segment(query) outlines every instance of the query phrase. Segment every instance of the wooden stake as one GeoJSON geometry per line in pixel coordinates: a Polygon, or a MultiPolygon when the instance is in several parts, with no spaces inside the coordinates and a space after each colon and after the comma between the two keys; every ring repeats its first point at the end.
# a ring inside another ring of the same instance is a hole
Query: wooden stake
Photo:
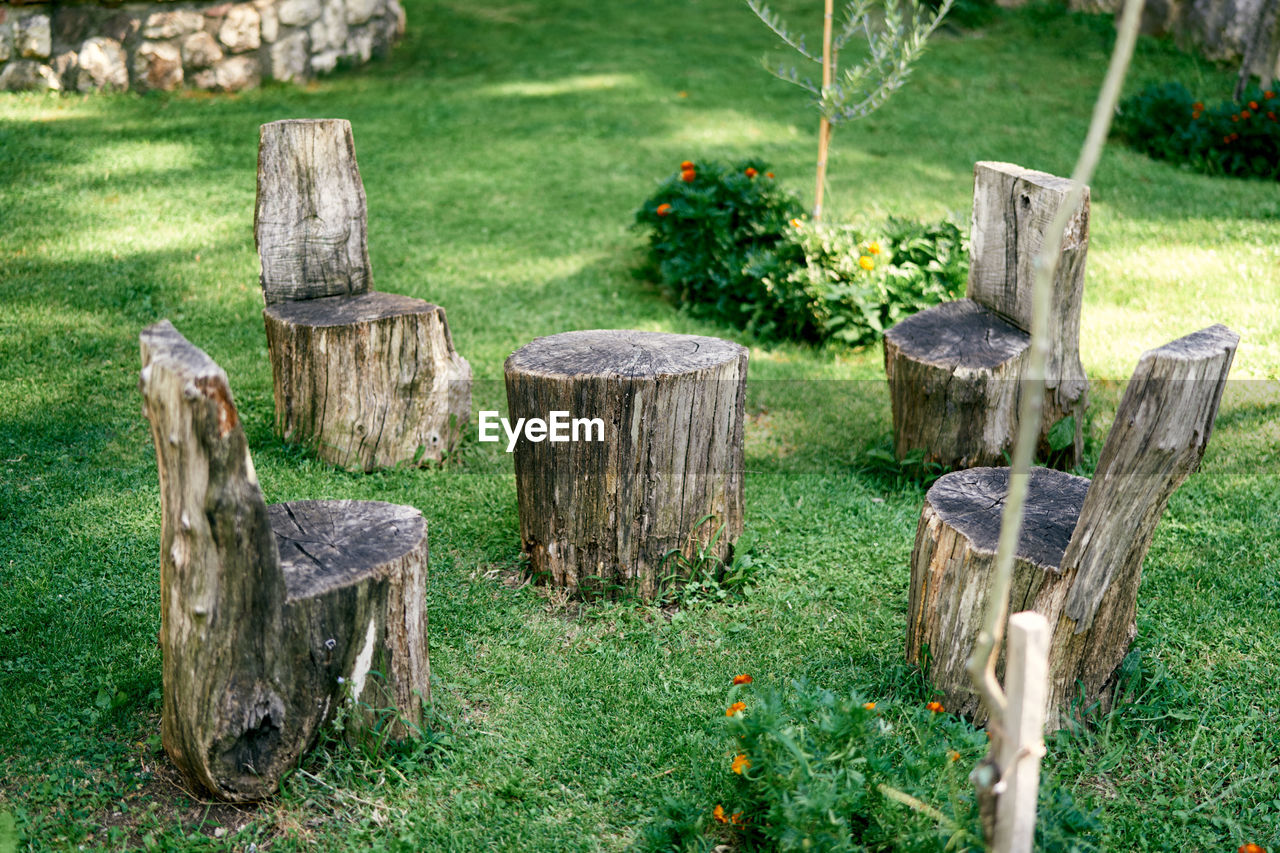
{"type": "Polygon", "coordinates": [[[1031,853],[1034,837],[1040,764],[1045,751],[1043,742],[1044,706],[1047,689],[1047,663],[1050,633],[1047,620],[1035,611],[1024,611],[1012,615],[1009,620],[1006,683],[1008,702],[999,765],[1003,770],[1003,779],[994,787],[998,798],[996,827],[992,853],[1031,853]]]}
{"type": "MultiPolygon", "coordinates": [[[[815,222],[820,221],[822,216],[824,188],[831,129],[830,120],[824,115],[820,121],[818,158],[816,176],[815,203],[813,217],[815,222]]],[[[831,84],[834,70],[832,55],[833,0],[825,0],[824,9],[823,42],[823,72],[822,89],[824,97],[831,84]]]]}

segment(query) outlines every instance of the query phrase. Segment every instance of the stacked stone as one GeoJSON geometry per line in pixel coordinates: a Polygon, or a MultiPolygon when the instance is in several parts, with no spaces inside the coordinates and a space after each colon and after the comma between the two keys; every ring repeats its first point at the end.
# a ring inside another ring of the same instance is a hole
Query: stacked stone
{"type": "Polygon", "coordinates": [[[110,7],[86,4],[0,5],[0,90],[174,90],[185,85],[207,90],[236,91],[258,85],[263,78],[298,82],[333,70],[340,63],[361,64],[386,53],[404,31],[405,17],[398,0],[253,0],[246,2],[131,4],[110,7]]]}

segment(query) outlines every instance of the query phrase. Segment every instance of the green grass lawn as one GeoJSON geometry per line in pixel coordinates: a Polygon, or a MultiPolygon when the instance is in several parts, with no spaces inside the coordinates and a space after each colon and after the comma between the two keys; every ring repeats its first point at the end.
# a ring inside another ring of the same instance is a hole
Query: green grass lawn
{"type": "MultiPolygon", "coordinates": [[[[0,852],[12,820],[30,848],[150,845],[199,849],[623,849],[668,797],[710,808],[734,795],[721,719],[728,679],[743,671],[770,687],[801,677],[835,690],[900,696],[909,557],[923,490],[865,472],[860,459],[890,428],[880,349],[752,348],[747,444],[747,529],[762,542],[766,569],[747,602],[664,614],[632,603],[568,605],[522,584],[512,463],[491,445],[474,446],[461,467],[360,475],[337,472],[276,441],[252,229],[258,125],[290,116],[350,119],[368,200],[375,286],[444,304],[456,343],[477,374],[474,408],[503,408],[502,359],[536,335],[613,326],[736,337],[735,331],[682,316],[635,274],[643,237],[629,227],[634,209],[681,160],[765,155],[786,184],[808,196],[818,123],[802,92],[769,76],[759,64],[773,38],[740,2],[409,2],[409,35],[390,61],[304,87],[271,86],[245,95],[0,96],[0,852]],[[253,810],[206,805],[177,791],[159,748],[158,488],[154,456],[136,392],[139,329],[165,316],[228,370],[267,500],[354,498],[410,503],[425,512],[431,531],[431,647],[441,742],[435,749],[371,757],[338,745],[320,748],[273,801],[253,810]]],[[[1280,848],[1280,391],[1280,191],[1275,184],[1209,178],[1112,147],[1093,181],[1092,236],[1081,339],[1085,368],[1095,379],[1094,455],[1139,352],[1216,321],[1242,334],[1231,385],[1201,470],[1173,497],[1146,562],[1135,645],[1143,654],[1142,702],[1081,734],[1051,741],[1044,774],[1102,817],[1105,851],[1233,850],[1247,839],[1280,848]]],[[[994,159],[1069,174],[1113,40],[1111,22],[1034,9],[1000,14],[978,31],[941,34],[907,87],[871,120],[835,132],[828,207],[833,219],[968,216],[973,160],[994,159]]],[[[1228,93],[1233,74],[1144,40],[1126,91],[1172,76],[1208,99],[1228,93]]]]}

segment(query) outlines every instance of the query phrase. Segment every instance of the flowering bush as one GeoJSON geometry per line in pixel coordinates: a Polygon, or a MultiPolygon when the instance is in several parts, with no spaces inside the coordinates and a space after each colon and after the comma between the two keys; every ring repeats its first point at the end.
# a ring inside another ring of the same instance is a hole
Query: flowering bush
{"type": "Polygon", "coordinates": [[[1250,89],[1239,104],[1227,101],[1211,106],[1195,100],[1186,87],[1178,83],[1165,83],[1151,86],[1121,104],[1115,123],[1116,131],[1129,145],[1155,158],[1172,160],[1206,173],[1280,180],[1280,94],[1273,90],[1250,89]]]}
{"type": "MultiPolygon", "coordinates": [[[[986,736],[933,701],[869,701],[855,693],[840,695],[796,681],[786,693],[758,688],[740,675],[728,691],[728,712],[722,719],[730,741],[722,757],[728,783],[723,801],[699,805],[670,799],[660,806],[658,817],[642,830],[637,848],[649,851],[710,851],[717,841],[730,841],[733,848],[790,851],[940,850],[973,851],[984,849],[975,794],[967,773],[987,751],[986,736]]],[[[1097,849],[1090,836],[1102,829],[1094,817],[1081,811],[1046,772],[1041,785],[1036,851],[1083,853],[1097,849]]]]}
{"type": "Polygon", "coordinates": [[[926,224],[891,219],[874,239],[848,227],[814,226],[801,217],[799,200],[776,186],[773,173],[759,160],[748,160],[732,166],[686,161],[637,212],[637,224],[650,230],[650,255],[658,279],[670,297],[694,313],[725,321],[764,340],[837,341],[855,345],[872,341],[902,317],[959,295],[968,273],[967,249],[960,228],[952,222],[926,224]]]}

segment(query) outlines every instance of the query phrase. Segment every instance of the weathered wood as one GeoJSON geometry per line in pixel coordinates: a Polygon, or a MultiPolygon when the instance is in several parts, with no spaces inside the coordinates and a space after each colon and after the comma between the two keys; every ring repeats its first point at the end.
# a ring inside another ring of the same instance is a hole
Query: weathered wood
{"type": "Polygon", "coordinates": [[[743,524],[743,429],[748,351],[739,345],[716,338],[635,331],[584,331],[539,338],[510,356],[504,365],[510,418],[549,418],[551,411],[567,411],[572,418],[601,418],[604,425],[604,441],[533,442],[521,437],[514,454],[522,542],[535,572],[544,574],[552,584],[576,591],[611,592],[625,587],[651,600],[669,580],[679,582],[687,573],[676,561],[664,559],[675,549],[691,559],[714,540],[710,553],[727,561],[743,524]]]}
{"type": "MultiPolygon", "coordinates": [[[[911,560],[907,644],[907,661],[925,666],[929,682],[944,694],[943,703],[947,710],[970,717],[980,726],[986,722],[988,710],[982,707],[965,668],[990,598],[999,531],[1009,479],[1009,468],[974,468],[943,475],[927,492],[911,560]]],[[[1042,611],[1063,579],[1058,569],[1089,486],[1088,479],[1044,468],[1033,468],[1030,474],[1030,489],[1017,549],[1009,609],[1042,611]]],[[[1003,672],[1003,658],[997,664],[997,674],[1003,672]]]]}
{"type": "Polygon", "coordinates": [[[887,331],[884,340],[885,368],[891,395],[895,449],[900,459],[912,450],[924,450],[926,461],[961,468],[999,464],[1011,449],[1018,409],[1020,386],[1018,380],[1028,353],[1029,335],[985,307],[967,298],[940,305],[907,318],[887,331]]]}
{"type": "MultiPolygon", "coordinates": [[[[1093,481],[1042,468],[1032,468],[1008,609],[1041,612],[1055,629],[1050,653],[1049,728],[1060,728],[1067,704],[1082,695],[1088,702],[1108,700],[1109,680],[1127,651],[1134,632],[1134,614],[1142,564],[1157,523],[1173,491],[1198,464],[1206,446],[1238,337],[1224,326],[1215,326],[1144,354],[1123,398],[1093,481]]],[[[906,653],[911,662],[926,664],[929,681],[945,694],[944,705],[983,724],[987,717],[964,669],[986,610],[1009,474],[1008,468],[982,468],[955,472],[939,478],[927,493],[913,550],[906,653]]]]}
{"type": "Polygon", "coordinates": [[[1008,624],[1008,669],[1005,685],[1008,701],[1005,719],[1006,730],[1000,739],[1000,755],[998,761],[1004,788],[992,787],[997,800],[992,853],[1032,853],[1035,832],[1041,758],[1046,753],[1043,741],[1044,716],[1048,677],[1048,653],[1051,629],[1044,617],[1032,610],[1012,614],[1008,624]]]}
{"type": "Polygon", "coordinates": [[[404,296],[373,292],[366,242],[366,201],[356,162],[350,125],[345,120],[289,120],[263,125],[261,134],[255,231],[262,268],[265,325],[274,381],[277,431],[285,440],[312,446],[323,459],[350,471],[439,462],[455,444],[470,414],[471,368],[454,347],[443,308],[404,296]]]}
{"type": "Polygon", "coordinates": [[[313,447],[321,458],[347,470],[363,470],[440,461],[457,441],[470,416],[470,366],[454,349],[443,308],[408,297],[376,292],[353,297],[335,297],[269,305],[263,313],[273,378],[277,432],[284,440],[313,447]]]}
{"type": "Polygon", "coordinates": [[[1174,491],[1198,468],[1207,446],[1240,336],[1220,323],[1143,354],[1120,404],[1062,566],[1071,583],[1064,603],[1044,613],[1056,627],[1050,658],[1050,708],[1062,709],[1078,695],[1110,705],[1111,679],[1136,633],[1136,602],[1143,564],[1158,522],[1174,491]]]}
{"type": "MultiPolygon", "coordinates": [[[[263,499],[224,371],[165,321],[143,330],[141,390],[157,454],[161,496],[161,641],[163,664],[162,742],[177,768],[191,784],[229,801],[256,800],[274,793],[281,776],[316,739],[320,727],[345,698],[357,698],[362,705],[393,709],[400,719],[393,737],[420,720],[420,702],[429,696],[424,585],[428,556],[425,520],[414,508],[373,502],[298,502],[267,507],[263,499]],[[383,674],[382,681],[370,689],[371,668],[383,674]]],[[[356,719],[370,720],[375,712],[362,709],[356,719]]]]}
{"type": "MultiPolygon", "coordinates": [[[[1033,267],[1044,243],[1046,230],[1070,192],[1071,180],[1007,163],[985,161],[975,164],[970,273],[967,296],[1010,320],[1024,332],[1031,329],[1031,302],[1033,267]]],[[[1090,193],[1086,186],[1081,203],[1068,220],[1052,284],[1049,349],[1046,367],[1046,390],[1038,455],[1070,469],[1079,463],[1083,449],[1083,416],[1087,401],[1087,380],[1079,355],[1079,331],[1089,233],[1090,193]],[[1065,416],[1075,417],[1075,432],[1072,447],[1056,455],[1046,442],[1049,429],[1065,416]]]]}
{"type": "Polygon", "coordinates": [[[255,221],[255,238],[262,266],[261,283],[266,303],[365,293],[373,288],[367,245],[366,198],[356,160],[350,123],[342,119],[325,120],[283,120],[261,125],[260,134],[255,221]]]}
{"type": "MultiPolygon", "coordinates": [[[[1028,356],[1033,263],[1044,242],[1045,232],[1069,190],[1071,181],[1006,163],[980,162],[975,165],[970,274],[966,299],[929,308],[892,327],[885,335],[885,367],[890,389],[896,453],[900,459],[913,451],[924,451],[926,460],[956,469],[1004,462],[1017,430],[1020,385],[1028,356]]],[[[1083,447],[1083,415],[1087,400],[1087,382],[1079,357],[1079,324],[1088,236],[1089,196],[1086,188],[1084,200],[1069,222],[1053,284],[1052,338],[1046,371],[1046,398],[1037,453],[1057,467],[1070,468],[1079,463],[1083,447]],[[1074,416],[1075,432],[1070,447],[1054,452],[1047,441],[1050,428],[1066,415],[1074,416]]]]}

